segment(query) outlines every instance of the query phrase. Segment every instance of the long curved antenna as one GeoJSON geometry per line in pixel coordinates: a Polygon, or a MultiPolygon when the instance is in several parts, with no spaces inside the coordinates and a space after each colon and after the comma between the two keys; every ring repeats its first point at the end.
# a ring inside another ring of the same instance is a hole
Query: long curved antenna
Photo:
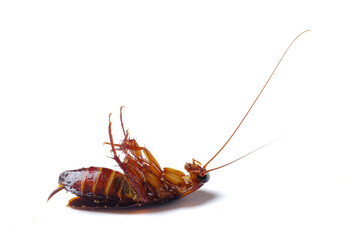
{"type": "Polygon", "coordinates": [[[205,173],[209,173],[208,172],[216,170],[224,167],[238,161],[251,154],[259,150],[276,141],[280,138],[282,138],[280,137],[278,138],[277,138],[265,144],[260,147],[259,147],[244,155],[230,162],[218,167],[205,171],[205,173]]]}
{"type": "Polygon", "coordinates": [[[270,80],[285,56],[289,49],[292,45],[298,38],[299,37],[306,32],[307,32],[311,30],[306,30],[298,35],[290,44],[285,51],[279,61],[271,74],[261,90],[250,107],[241,121],[232,134],[229,138],[225,143],[218,151],[203,167],[204,168],[220,153],[232,138],[244,121],[255,104],[270,80]]]}

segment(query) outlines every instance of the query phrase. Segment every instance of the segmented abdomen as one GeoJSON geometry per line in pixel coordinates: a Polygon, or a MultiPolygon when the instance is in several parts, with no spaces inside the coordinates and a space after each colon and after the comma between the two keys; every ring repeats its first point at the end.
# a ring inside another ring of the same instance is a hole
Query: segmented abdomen
{"type": "Polygon", "coordinates": [[[65,189],[77,195],[77,196],[93,198],[101,200],[101,199],[105,199],[109,200],[127,202],[132,201],[136,201],[137,195],[131,187],[126,177],[122,173],[106,168],[91,167],[74,170],[66,171],[62,173],[59,177],[59,184],[64,185],[65,189]]]}

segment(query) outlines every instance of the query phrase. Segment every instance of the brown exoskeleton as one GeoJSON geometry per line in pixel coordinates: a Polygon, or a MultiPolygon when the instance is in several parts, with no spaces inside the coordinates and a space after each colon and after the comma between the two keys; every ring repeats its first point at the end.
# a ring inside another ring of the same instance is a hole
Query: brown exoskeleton
{"type": "Polygon", "coordinates": [[[245,119],[272,77],[288,50],[297,38],[308,30],[298,35],[291,43],[286,50],[268,79],[239,124],[226,142],[210,160],[206,164],[202,166],[200,162],[194,160],[190,163],[185,163],[185,169],[187,173],[171,168],[161,168],[158,162],[147,148],[139,146],[136,140],[129,137],[128,131],[125,131],[122,116],[122,107],[120,111],[120,119],[124,138],[122,142],[118,144],[114,143],[112,132],[112,123],[109,116],[109,134],[110,142],[106,143],[111,146],[112,157],[123,171],[123,173],[106,168],[98,167],[92,167],[66,171],[60,174],[59,179],[59,187],[50,194],[48,200],[55,194],[64,188],[77,196],[69,201],[69,206],[74,207],[124,207],[139,206],[156,203],[161,203],[169,200],[178,199],[186,196],[203,186],[209,179],[209,172],[221,168],[237,161],[244,157],[239,158],[222,166],[207,170],[208,164],[219,154],[232,138],[242,124],[245,119]],[[122,161],[120,157],[122,154],[122,161]]]}

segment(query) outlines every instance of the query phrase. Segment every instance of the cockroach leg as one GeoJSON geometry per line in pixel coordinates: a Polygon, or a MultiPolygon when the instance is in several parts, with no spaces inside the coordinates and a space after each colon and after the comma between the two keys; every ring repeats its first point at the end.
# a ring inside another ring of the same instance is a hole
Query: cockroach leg
{"type": "Polygon", "coordinates": [[[128,136],[128,131],[125,131],[123,120],[122,115],[122,110],[124,107],[125,106],[121,106],[120,111],[120,118],[122,130],[125,138],[125,140],[128,136]]]}

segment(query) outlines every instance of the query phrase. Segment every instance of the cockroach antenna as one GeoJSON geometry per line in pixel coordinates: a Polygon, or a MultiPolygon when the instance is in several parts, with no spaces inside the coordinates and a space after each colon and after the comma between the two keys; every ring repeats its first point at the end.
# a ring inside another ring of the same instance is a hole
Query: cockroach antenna
{"type": "MultiPolygon", "coordinates": [[[[228,139],[224,144],[216,153],[203,167],[204,168],[206,168],[210,162],[212,162],[216,157],[225,147],[233,137],[244,121],[255,104],[266,87],[277,69],[280,64],[288,51],[295,41],[303,34],[311,30],[306,30],[298,35],[290,44],[285,51],[274,69],[268,79],[259,93],[250,107],[234,131],[228,139]]],[[[212,170],[218,169],[222,167],[226,166],[239,160],[241,159],[237,159],[233,161],[220,167],[213,169],[212,170]]],[[[211,171],[210,169],[208,172],[211,171]]]]}

